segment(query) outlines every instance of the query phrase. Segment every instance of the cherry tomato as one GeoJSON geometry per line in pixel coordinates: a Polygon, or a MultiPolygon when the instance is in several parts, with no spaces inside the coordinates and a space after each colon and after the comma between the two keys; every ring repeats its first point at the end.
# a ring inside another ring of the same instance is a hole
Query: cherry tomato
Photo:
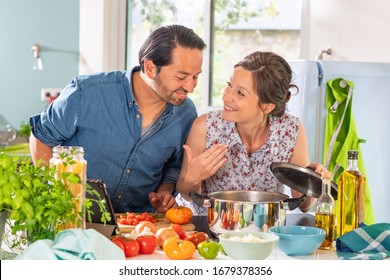
{"type": "Polygon", "coordinates": [[[186,240],[191,242],[197,247],[199,243],[204,241],[209,240],[209,237],[207,233],[203,232],[192,232],[187,235],[186,240]]]}
{"type": "Polygon", "coordinates": [[[219,252],[220,248],[219,244],[213,241],[204,241],[200,243],[199,242],[197,249],[199,253],[203,258],[208,259],[215,259],[217,256],[219,252]]]}
{"type": "Polygon", "coordinates": [[[193,255],[196,250],[195,246],[192,242],[184,240],[184,241],[179,239],[175,237],[171,237],[167,239],[166,239],[163,246],[163,250],[167,256],[171,259],[178,260],[183,260],[190,259],[193,255]]]}
{"type": "Polygon", "coordinates": [[[121,224],[127,225],[131,225],[135,226],[139,224],[140,222],[145,221],[156,223],[158,222],[158,219],[154,217],[146,212],[141,213],[137,214],[133,212],[127,212],[126,214],[122,214],[117,218],[117,222],[121,224]]]}
{"type": "Polygon", "coordinates": [[[140,247],[138,242],[136,241],[138,240],[131,239],[127,239],[121,242],[124,244],[125,252],[125,256],[128,257],[133,257],[137,255],[138,255],[139,251],[140,251],[140,247]]]}
{"type": "Polygon", "coordinates": [[[168,210],[165,215],[166,215],[166,218],[172,223],[182,225],[190,222],[192,218],[193,214],[191,209],[187,207],[183,206],[176,206],[178,207],[173,207],[168,210]]]}
{"type": "Polygon", "coordinates": [[[137,239],[140,249],[140,253],[143,254],[151,254],[155,251],[157,244],[157,238],[153,235],[146,235],[144,236],[139,236],[137,239]]]}

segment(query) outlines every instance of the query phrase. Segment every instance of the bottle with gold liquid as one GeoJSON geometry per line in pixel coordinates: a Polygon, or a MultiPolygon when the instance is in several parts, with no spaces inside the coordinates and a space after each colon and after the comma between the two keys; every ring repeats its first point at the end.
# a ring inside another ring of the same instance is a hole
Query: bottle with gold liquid
{"type": "Polygon", "coordinates": [[[80,228],[85,229],[85,219],[84,215],[81,215],[83,208],[85,200],[85,186],[87,178],[86,173],[87,167],[87,163],[84,157],[84,151],[82,147],[72,146],[57,146],[53,148],[53,153],[52,157],[50,161],[50,167],[56,166],[57,172],[57,179],[64,180],[65,184],[67,185],[74,196],[74,202],[76,205],[77,210],[77,214],[79,218],[79,224],[65,223],[61,229],[74,228],[80,228]],[[62,176],[65,172],[69,173],[73,173],[77,174],[80,179],[80,183],[72,183],[67,180],[62,178],[62,176]]]}
{"type": "Polygon", "coordinates": [[[334,240],[335,226],[335,203],[333,198],[331,195],[331,176],[330,172],[326,171],[322,173],[322,192],[317,202],[315,214],[315,219],[316,227],[324,229],[326,233],[325,238],[323,242],[318,249],[323,249],[327,250],[331,249],[334,240]]]}
{"type": "Polygon", "coordinates": [[[340,175],[338,181],[338,200],[337,223],[337,237],[342,235],[357,228],[360,224],[364,222],[365,200],[366,177],[358,170],[358,151],[352,150],[348,152],[348,166],[340,175]]]}

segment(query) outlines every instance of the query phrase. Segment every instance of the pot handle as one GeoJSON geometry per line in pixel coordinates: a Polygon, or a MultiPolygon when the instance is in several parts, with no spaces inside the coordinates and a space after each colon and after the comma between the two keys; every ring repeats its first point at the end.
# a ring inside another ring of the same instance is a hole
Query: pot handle
{"type": "Polygon", "coordinates": [[[210,202],[209,197],[205,195],[201,195],[199,194],[195,191],[191,191],[190,193],[189,191],[189,196],[193,201],[195,204],[201,207],[210,207],[210,202]]]}
{"type": "Polygon", "coordinates": [[[284,201],[285,202],[287,203],[288,207],[289,210],[293,210],[297,208],[302,203],[307,199],[307,195],[305,194],[304,193],[301,197],[297,198],[290,198],[284,201]]]}

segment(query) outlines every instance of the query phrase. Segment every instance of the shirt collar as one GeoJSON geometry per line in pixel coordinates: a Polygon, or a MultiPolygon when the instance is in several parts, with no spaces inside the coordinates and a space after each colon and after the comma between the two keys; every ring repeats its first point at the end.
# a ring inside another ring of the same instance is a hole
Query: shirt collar
{"type": "Polygon", "coordinates": [[[223,137],[224,139],[222,143],[224,143],[230,148],[237,144],[241,144],[242,142],[237,130],[235,123],[236,122],[230,122],[223,119],[222,118],[223,127],[222,131],[223,137]]]}
{"type": "MultiPolygon", "coordinates": [[[[127,72],[126,75],[127,80],[128,78],[130,90],[129,91],[129,106],[132,106],[137,103],[136,102],[132,89],[132,81],[133,73],[141,71],[141,67],[140,66],[136,66],[132,68],[132,70],[127,72]]],[[[174,114],[175,106],[171,104],[167,104],[167,107],[166,107],[162,116],[163,118],[172,114],[173,112],[174,114]]]]}

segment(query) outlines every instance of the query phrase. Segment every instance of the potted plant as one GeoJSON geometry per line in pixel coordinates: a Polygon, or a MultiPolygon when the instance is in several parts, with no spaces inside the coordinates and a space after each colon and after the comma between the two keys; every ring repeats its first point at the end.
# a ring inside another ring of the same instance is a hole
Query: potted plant
{"type": "MultiPolygon", "coordinates": [[[[78,212],[74,201],[75,198],[65,183],[82,183],[78,175],[64,172],[61,178],[57,178],[57,174],[56,167],[51,167],[39,164],[33,166],[31,158],[27,157],[10,156],[4,153],[0,153],[0,212],[8,212],[9,218],[12,222],[12,235],[20,231],[26,232],[26,242],[31,243],[39,239],[53,239],[61,229],[64,223],[76,224],[80,224],[80,216],[90,219],[92,203],[98,203],[102,213],[102,222],[109,221],[112,217],[105,209],[106,200],[97,199],[95,200],[86,199],[83,209],[78,212]]],[[[99,193],[86,185],[86,192],[93,192],[94,196],[100,198],[99,193]]]]}

